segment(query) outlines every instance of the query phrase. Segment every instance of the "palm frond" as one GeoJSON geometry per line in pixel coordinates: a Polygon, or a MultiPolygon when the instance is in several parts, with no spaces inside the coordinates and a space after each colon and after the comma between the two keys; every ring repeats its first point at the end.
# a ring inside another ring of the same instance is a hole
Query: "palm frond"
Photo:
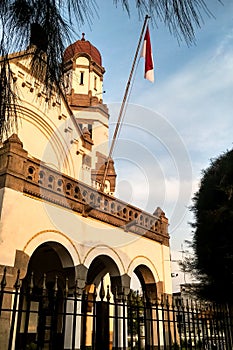
{"type": "MultiPolygon", "coordinates": [[[[78,27],[85,22],[91,24],[92,18],[98,13],[98,6],[95,0],[0,0],[0,19],[2,27],[0,42],[0,55],[3,57],[1,67],[1,92],[0,107],[1,115],[0,140],[3,136],[2,132],[7,130],[10,124],[9,103],[16,101],[16,97],[12,88],[12,74],[7,63],[9,53],[24,50],[28,48],[33,55],[31,63],[31,74],[40,79],[46,88],[46,92],[49,96],[52,89],[57,86],[58,82],[62,81],[63,69],[63,61],[62,63],[64,49],[71,41],[70,39],[73,33],[74,24],[78,27]]],[[[187,43],[193,42],[195,38],[195,28],[201,26],[203,13],[210,15],[208,8],[206,7],[205,0],[135,0],[135,4],[140,17],[149,14],[154,22],[158,20],[163,21],[173,35],[174,34],[179,40],[185,39],[187,43]]],[[[130,15],[131,9],[131,2],[128,0],[112,0],[116,6],[120,3],[125,11],[130,15]]],[[[17,115],[13,113],[13,121],[17,115]]],[[[56,92],[59,93],[59,87],[56,92]]]]}
{"type": "Polygon", "coordinates": [[[1,143],[4,136],[8,137],[11,132],[17,129],[17,115],[16,108],[18,100],[17,95],[14,90],[14,78],[12,73],[10,69],[9,60],[6,54],[3,59],[0,63],[1,67],[0,68],[0,141],[1,143]]]}
{"type": "MultiPolygon", "coordinates": [[[[179,41],[184,40],[189,44],[195,41],[195,28],[200,27],[203,22],[203,15],[212,16],[212,15],[206,4],[205,0],[135,0],[135,4],[140,18],[147,14],[151,16],[152,22],[156,23],[158,20],[164,23],[168,28],[172,35],[174,35],[179,41]]],[[[116,6],[121,3],[124,9],[130,14],[130,9],[128,0],[112,0],[116,6]]],[[[221,0],[217,0],[217,1],[221,3],[221,0]]]]}

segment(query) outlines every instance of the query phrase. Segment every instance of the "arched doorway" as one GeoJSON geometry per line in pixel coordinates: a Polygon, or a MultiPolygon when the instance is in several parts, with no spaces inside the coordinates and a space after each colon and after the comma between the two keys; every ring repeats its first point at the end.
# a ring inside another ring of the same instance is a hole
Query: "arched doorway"
{"type": "Polygon", "coordinates": [[[119,298],[123,291],[122,280],[122,276],[120,275],[120,271],[115,261],[110,256],[102,254],[95,257],[90,264],[87,275],[87,285],[89,302],[88,305],[89,308],[86,313],[87,317],[82,327],[87,327],[82,334],[86,335],[85,339],[83,339],[83,346],[89,347],[92,341],[95,345],[95,349],[102,350],[110,349],[113,347],[117,347],[116,344],[119,344],[122,332],[123,319],[120,320],[120,315],[122,311],[122,306],[121,307],[116,303],[116,298],[119,298]],[[89,337],[94,334],[94,338],[89,337]]]}
{"type": "Polygon", "coordinates": [[[117,292],[118,294],[122,292],[122,283],[119,269],[115,261],[110,257],[106,255],[99,255],[93,260],[88,270],[87,277],[87,284],[94,284],[98,288],[102,279],[104,279],[105,276],[109,275],[110,281],[110,289],[113,295],[117,292]]]}
{"type": "Polygon", "coordinates": [[[29,261],[27,273],[23,280],[19,302],[19,310],[21,310],[18,317],[18,321],[16,339],[16,346],[17,350],[26,349],[26,348],[43,350],[50,349],[63,349],[65,329],[64,328],[63,299],[64,291],[72,288],[75,284],[75,270],[72,258],[67,250],[59,243],[50,241],[41,244],[33,253],[29,261]]]}
{"type": "Polygon", "coordinates": [[[142,291],[145,295],[145,297],[154,300],[156,300],[158,296],[157,293],[157,287],[156,282],[154,276],[152,272],[146,265],[142,264],[139,264],[134,270],[134,272],[140,282],[140,283],[142,290],[142,291]]]}
{"type": "Polygon", "coordinates": [[[155,345],[158,346],[158,341],[156,338],[157,325],[156,320],[157,316],[156,311],[153,307],[157,301],[157,287],[154,275],[153,274],[149,267],[141,263],[134,268],[132,277],[131,282],[131,300],[129,310],[129,332],[130,336],[129,343],[132,348],[153,349],[155,345]],[[136,285],[136,291],[134,287],[135,287],[136,285]]]}

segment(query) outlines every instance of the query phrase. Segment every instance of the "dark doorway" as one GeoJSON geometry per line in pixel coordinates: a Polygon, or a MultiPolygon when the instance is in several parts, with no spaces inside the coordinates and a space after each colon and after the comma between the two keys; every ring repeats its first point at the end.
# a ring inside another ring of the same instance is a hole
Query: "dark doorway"
{"type": "Polygon", "coordinates": [[[63,313],[63,295],[65,288],[72,288],[75,283],[75,271],[72,260],[67,250],[60,244],[56,242],[48,242],[41,245],[35,250],[30,259],[26,276],[23,280],[19,302],[19,308],[20,312],[18,318],[16,340],[16,350],[32,349],[45,350],[58,350],[63,349],[64,340],[63,313]]]}

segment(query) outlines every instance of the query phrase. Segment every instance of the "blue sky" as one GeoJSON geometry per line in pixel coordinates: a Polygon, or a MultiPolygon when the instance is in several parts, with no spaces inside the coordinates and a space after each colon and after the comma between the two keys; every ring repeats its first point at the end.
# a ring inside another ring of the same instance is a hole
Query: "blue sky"
{"type": "MultiPolygon", "coordinates": [[[[169,230],[171,237],[172,258],[176,260],[182,256],[180,252],[184,239],[191,239],[191,228],[188,223],[192,218],[189,209],[193,193],[197,190],[202,170],[208,166],[211,159],[232,148],[233,125],[232,121],[233,105],[233,0],[225,0],[223,6],[214,0],[208,0],[207,3],[215,18],[203,15],[204,21],[202,28],[196,30],[196,44],[188,47],[185,42],[179,43],[159,21],[155,27],[149,26],[155,64],[155,83],[153,84],[143,79],[143,60],[139,61],[126,113],[117,146],[113,155],[118,173],[118,196],[150,212],[159,206],[164,210],[170,222],[169,230]]],[[[86,32],[86,40],[90,40],[100,51],[106,71],[104,79],[104,102],[108,104],[111,116],[110,120],[111,130],[113,129],[128,78],[141,29],[143,20],[139,20],[132,1],[131,18],[119,5],[116,9],[111,1],[99,1],[99,15],[94,18],[91,26],[85,25],[76,30],[80,38],[82,32],[86,32]]]]}

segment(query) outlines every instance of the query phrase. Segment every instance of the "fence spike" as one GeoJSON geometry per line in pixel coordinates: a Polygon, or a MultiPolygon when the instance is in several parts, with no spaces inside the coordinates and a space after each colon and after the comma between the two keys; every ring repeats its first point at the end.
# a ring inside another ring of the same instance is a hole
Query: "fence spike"
{"type": "Polygon", "coordinates": [[[42,294],[45,295],[46,293],[46,273],[44,273],[43,278],[42,290],[42,294]]]}
{"type": "Polygon", "coordinates": [[[169,307],[170,306],[168,294],[166,297],[166,306],[169,307]]]}
{"type": "Polygon", "coordinates": [[[101,288],[100,289],[99,296],[101,300],[102,302],[105,296],[105,292],[104,287],[103,278],[101,278],[101,288]]]}
{"type": "Polygon", "coordinates": [[[78,293],[77,294],[78,288],[78,282],[76,279],[73,293],[75,298],[76,298],[78,293]]]}
{"type": "Polygon", "coordinates": [[[127,296],[127,299],[130,304],[132,301],[132,292],[131,289],[127,296]]]}
{"type": "Polygon", "coordinates": [[[69,288],[69,281],[67,276],[65,282],[64,296],[67,297],[68,296],[69,288]]]}
{"type": "Polygon", "coordinates": [[[3,291],[5,289],[6,285],[6,267],[4,267],[3,274],[1,282],[1,291],[3,291]]]}
{"type": "Polygon", "coordinates": [[[175,304],[174,298],[173,297],[172,300],[171,305],[174,310],[175,304]]]}
{"type": "Polygon", "coordinates": [[[58,277],[56,274],[55,278],[54,291],[54,296],[56,296],[58,291],[58,277]]]}
{"type": "Polygon", "coordinates": [[[118,289],[116,285],[114,292],[114,297],[117,302],[118,299],[118,289]]]}
{"type": "Polygon", "coordinates": [[[17,275],[16,280],[14,286],[16,290],[20,290],[19,289],[21,285],[20,278],[20,271],[18,268],[17,273],[17,275]]]}
{"type": "Polygon", "coordinates": [[[152,304],[153,300],[152,296],[152,292],[150,291],[148,292],[147,293],[147,300],[149,304],[152,304]]]}
{"type": "Polygon", "coordinates": [[[107,293],[106,297],[108,302],[110,301],[110,297],[111,299],[109,284],[107,287],[107,293]]]}
{"type": "Polygon", "coordinates": [[[89,292],[88,286],[86,282],[86,285],[84,289],[83,290],[83,294],[86,300],[87,300],[89,292]]]}
{"type": "Polygon", "coordinates": [[[95,301],[97,297],[97,291],[96,284],[94,284],[94,292],[93,295],[95,301]]]}
{"type": "Polygon", "coordinates": [[[142,298],[139,293],[139,290],[137,290],[136,295],[136,303],[139,305],[142,300],[143,302],[142,298]]]}
{"type": "Polygon", "coordinates": [[[34,287],[34,272],[31,272],[31,276],[29,286],[29,294],[32,294],[32,291],[34,287]]]}
{"type": "Polygon", "coordinates": [[[184,300],[185,299],[181,298],[181,304],[180,302],[181,308],[185,309],[184,308],[184,300]]]}
{"type": "Polygon", "coordinates": [[[143,303],[146,305],[147,301],[147,295],[146,291],[143,291],[142,298],[143,303]]]}
{"type": "Polygon", "coordinates": [[[160,304],[162,308],[164,305],[164,294],[161,294],[161,299],[160,304]]]}
{"type": "Polygon", "coordinates": [[[194,304],[192,298],[191,301],[191,310],[194,311],[194,304]]]}
{"type": "Polygon", "coordinates": [[[123,286],[122,291],[122,301],[125,302],[126,300],[125,286],[124,288],[123,286]]]}

